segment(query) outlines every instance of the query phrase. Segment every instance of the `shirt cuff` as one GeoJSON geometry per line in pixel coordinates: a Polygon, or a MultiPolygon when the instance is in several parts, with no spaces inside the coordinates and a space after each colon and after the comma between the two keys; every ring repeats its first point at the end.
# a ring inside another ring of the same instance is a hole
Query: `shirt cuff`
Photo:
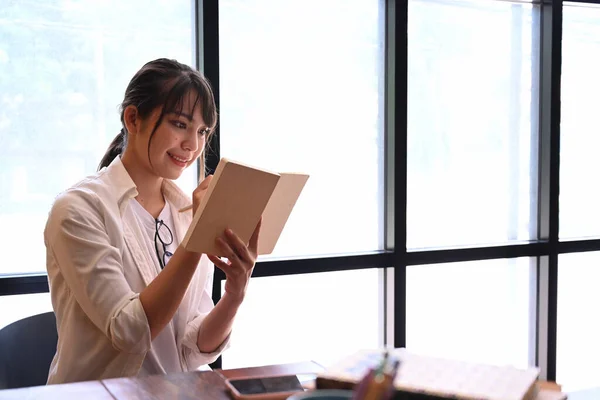
{"type": "Polygon", "coordinates": [[[135,294],[130,297],[125,299],[117,308],[110,321],[109,332],[110,339],[114,348],[120,351],[131,354],[145,354],[151,349],[151,335],[148,321],[138,294],[135,294]]]}
{"type": "Polygon", "coordinates": [[[199,329],[202,322],[207,314],[203,314],[198,316],[190,322],[188,323],[182,344],[182,351],[185,362],[187,366],[188,370],[195,370],[204,365],[214,362],[221,354],[223,352],[230,347],[230,342],[231,332],[216,350],[210,353],[201,352],[197,343],[199,329]]]}

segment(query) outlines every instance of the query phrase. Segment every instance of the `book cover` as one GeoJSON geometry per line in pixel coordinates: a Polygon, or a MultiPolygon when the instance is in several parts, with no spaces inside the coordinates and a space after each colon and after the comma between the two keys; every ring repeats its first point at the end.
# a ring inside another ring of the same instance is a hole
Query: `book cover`
{"type": "Polygon", "coordinates": [[[260,233],[258,255],[269,254],[273,251],[291,213],[308,179],[308,175],[291,173],[278,173],[255,167],[225,158],[221,158],[205,195],[181,244],[188,250],[223,257],[222,251],[215,242],[216,238],[222,235],[227,228],[231,229],[247,244],[261,217],[263,218],[260,233]]]}
{"type": "Polygon", "coordinates": [[[183,246],[190,251],[219,256],[224,256],[216,243],[216,238],[223,235],[225,229],[230,228],[247,244],[263,213],[280,178],[279,174],[256,168],[226,159],[221,159],[214,174],[213,178],[205,195],[182,242],[183,246]]]}

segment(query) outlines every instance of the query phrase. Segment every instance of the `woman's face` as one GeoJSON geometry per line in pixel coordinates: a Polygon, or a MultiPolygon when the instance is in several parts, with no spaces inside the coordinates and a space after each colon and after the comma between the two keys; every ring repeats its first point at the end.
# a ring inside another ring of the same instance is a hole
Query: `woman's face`
{"type": "Polygon", "coordinates": [[[184,96],[183,106],[181,114],[166,112],[150,141],[150,136],[161,113],[161,108],[155,109],[149,117],[140,121],[133,148],[136,154],[136,158],[141,165],[160,177],[174,180],[180,177],[185,168],[193,164],[202,152],[205,145],[207,127],[202,117],[200,103],[193,109],[196,93],[192,92],[184,96]]]}

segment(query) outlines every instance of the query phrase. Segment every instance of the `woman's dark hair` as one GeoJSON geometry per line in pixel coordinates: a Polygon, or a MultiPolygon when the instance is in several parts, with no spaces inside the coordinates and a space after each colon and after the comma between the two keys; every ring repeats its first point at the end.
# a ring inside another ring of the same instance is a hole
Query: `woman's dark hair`
{"type": "Polygon", "coordinates": [[[192,114],[196,106],[200,105],[203,118],[208,128],[206,139],[207,144],[217,122],[217,113],[212,89],[206,78],[199,72],[174,60],[162,58],[147,63],[135,74],[126,89],[124,99],[120,107],[122,129],[109,146],[99,165],[98,169],[108,166],[116,157],[122,154],[127,144],[127,131],[124,121],[124,110],[131,105],[136,106],[140,118],[146,118],[158,107],[162,107],[161,113],[151,133],[148,148],[156,130],[161,123],[165,114],[173,112],[178,114],[182,113],[183,105],[185,96],[191,92],[197,94],[193,105],[192,114]]]}

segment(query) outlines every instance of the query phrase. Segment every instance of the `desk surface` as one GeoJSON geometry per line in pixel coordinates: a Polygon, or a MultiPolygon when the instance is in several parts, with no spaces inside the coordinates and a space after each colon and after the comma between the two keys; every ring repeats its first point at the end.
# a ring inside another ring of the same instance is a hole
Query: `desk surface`
{"type": "Polygon", "coordinates": [[[147,399],[151,400],[178,399],[198,399],[201,392],[203,399],[218,400],[231,400],[226,391],[223,379],[216,371],[203,371],[201,372],[183,373],[164,376],[153,376],[141,378],[124,378],[59,385],[52,385],[0,391],[0,400],[9,400],[58,399],[67,400],[120,400],[125,399],[130,400],[147,399]]]}
{"type": "MultiPolygon", "coordinates": [[[[168,375],[160,375],[141,378],[123,378],[58,385],[52,385],[10,390],[0,390],[0,400],[31,400],[35,399],[86,400],[159,400],[175,398],[181,400],[190,400],[200,398],[210,400],[231,400],[224,383],[224,377],[228,378],[267,375],[314,373],[322,372],[323,368],[315,363],[307,362],[229,370],[201,371],[168,375]]],[[[568,400],[600,400],[600,387],[568,394],[568,400]]]]}
{"type": "Polygon", "coordinates": [[[308,362],[220,371],[202,371],[164,375],[159,375],[140,378],[123,378],[58,385],[39,386],[29,388],[5,390],[0,391],[0,400],[31,400],[35,399],[86,400],[162,400],[166,399],[191,400],[200,398],[210,400],[231,400],[224,383],[224,377],[238,377],[283,374],[316,373],[322,371],[322,367],[316,363],[308,362]]]}

